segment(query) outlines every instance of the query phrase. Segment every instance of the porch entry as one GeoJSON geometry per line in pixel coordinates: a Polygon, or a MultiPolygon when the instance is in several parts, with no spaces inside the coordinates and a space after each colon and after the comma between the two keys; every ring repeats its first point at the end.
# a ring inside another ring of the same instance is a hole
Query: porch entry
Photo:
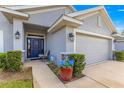
{"type": "Polygon", "coordinates": [[[38,58],[39,56],[39,54],[44,54],[44,38],[36,37],[28,37],[27,40],[27,58],[34,59],[38,58]]]}

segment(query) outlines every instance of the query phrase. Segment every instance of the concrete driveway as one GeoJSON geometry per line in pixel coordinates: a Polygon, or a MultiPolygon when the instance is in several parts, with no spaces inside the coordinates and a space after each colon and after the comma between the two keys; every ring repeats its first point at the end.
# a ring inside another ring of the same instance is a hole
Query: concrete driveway
{"type": "Polygon", "coordinates": [[[86,68],[84,72],[85,75],[90,78],[94,80],[100,84],[104,85],[105,87],[116,88],[123,88],[124,86],[124,62],[110,61],[102,63],[96,65],[92,65],[86,68]]]}

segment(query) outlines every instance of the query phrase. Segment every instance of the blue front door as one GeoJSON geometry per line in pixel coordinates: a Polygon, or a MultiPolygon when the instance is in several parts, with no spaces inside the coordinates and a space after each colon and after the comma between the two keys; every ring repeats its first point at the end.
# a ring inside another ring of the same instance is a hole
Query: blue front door
{"type": "Polygon", "coordinates": [[[38,58],[39,56],[39,54],[44,54],[44,39],[38,38],[28,38],[27,41],[27,57],[30,58],[38,58]]]}

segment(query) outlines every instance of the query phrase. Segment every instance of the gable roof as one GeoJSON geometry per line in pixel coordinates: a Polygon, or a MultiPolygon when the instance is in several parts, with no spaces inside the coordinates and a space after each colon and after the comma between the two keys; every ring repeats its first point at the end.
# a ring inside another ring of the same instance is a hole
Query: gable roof
{"type": "Polygon", "coordinates": [[[11,6],[4,5],[6,6],[2,5],[4,6],[1,5],[0,7],[0,11],[3,12],[3,13],[10,22],[12,22],[12,19],[13,17],[23,19],[28,19],[29,17],[30,11],[34,11],[42,9],[44,13],[44,10],[50,11],[53,10],[63,9],[68,7],[72,12],[76,11],[73,6],[69,5],[27,5],[29,6],[23,5],[11,5],[13,6],[9,5],[11,6]],[[29,15],[28,13],[29,10],[29,15]]]}
{"type": "Polygon", "coordinates": [[[73,11],[74,12],[77,10],[71,5],[14,5],[12,6],[4,6],[6,7],[13,10],[22,11],[30,11],[35,10],[48,8],[52,8],[57,7],[55,8],[60,7],[67,7],[73,11]]]}
{"type": "Polygon", "coordinates": [[[12,10],[4,7],[0,7],[0,11],[5,13],[12,14],[13,15],[22,17],[27,18],[29,17],[29,15],[22,12],[12,10]]]}
{"type": "Polygon", "coordinates": [[[67,15],[74,18],[77,18],[81,16],[85,16],[85,17],[92,14],[93,15],[96,13],[94,12],[98,13],[96,12],[100,12],[103,17],[104,20],[108,27],[112,32],[116,32],[116,30],[115,26],[112,21],[105,8],[103,7],[105,6],[100,6],[98,7],[97,7],[85,10],[75,12],[68,14],[67,15]]]}
{"type": "Polygon", "coordinates": [[[67,26],[77,27],[83,24],[83,22],[74,18],[70,17],[66,15],[64,15],[60,17],[48,30],[48,32],[52,32],[57,30],[64,26],[69,25],[67,26]]]}
{"type": "Polygon", "coordinates": [[[15,19],[16,18],[27,20],[29,17],[29,15],[25,13],[17,11],[3,7],[0,6],[0,12],[2,12],[9,21],[10,22],[12,22],[14,16],[15,19]]]}

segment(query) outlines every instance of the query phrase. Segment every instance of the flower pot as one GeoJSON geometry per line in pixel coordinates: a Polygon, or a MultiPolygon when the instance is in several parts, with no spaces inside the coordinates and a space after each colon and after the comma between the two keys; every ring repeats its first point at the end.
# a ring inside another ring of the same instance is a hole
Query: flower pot
{"type": "Polygon", "coordinates": [[[60,70],[60,76],[62,80],[66,81],[71,80],[73,72],[73,68],[65,68],[61,67],[60,70]]]}

